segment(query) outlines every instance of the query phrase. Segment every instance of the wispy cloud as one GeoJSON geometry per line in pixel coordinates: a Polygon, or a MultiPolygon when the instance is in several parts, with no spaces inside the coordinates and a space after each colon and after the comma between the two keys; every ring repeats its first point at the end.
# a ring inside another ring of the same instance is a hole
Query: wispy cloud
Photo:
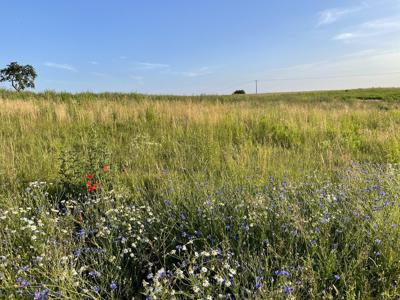
{"type": "Polygon", "coordinates": [[[354,39],[358,37],[360,37],[360,35],[356,33],[348,32],[344,32],[346,33],[342,33],[335,36],[334,37],[333,39],[335,40],[339,40],[344,41],[354,39]]]}
{"type": "Polygon", "coordinates": [[[349,32],[340,33],[333,37],[334,40],[345,41],[353,40],[357,39],[383,35],[388,34],[393,34],[400,33],[400,16],[396,16],[398,17],[393,17],[373,20],[360,24],[354,27],[353,31],[349,32]]]}
{"type": "Polygon", "coordinates": [[[165,69],[171,67],[167,64],[156,63],[144,62],[135,62],[135,65],[137,69],[150,70],[161,69],[165,69]]]}
{"type": "Polygon", "coordinates": [[[317,27],[320,27],[326,25],[332,24],[338,21],[344,17],[346,16],[357,12],[360,11],[368,6],[368,4],[364,2],[362,5],[356,7],[344,8],[334,8],[325,10],[318,13],[318,20],[317,27]]]}
{"type": "Polygon", "coordinates": [[[367,22],[363,24],[362,25],[363,28],[367,29],[380,30],[391,31],[395,31],[400,30],[400,15],[395,17],[379,19],[367,22]]]}
{"type": "Polygon", "coordinates": [[[98,62],[96,61],[89,61],[89,64],[96,65],[98,65],[98,62]]]}
{"type": "Polygon", "coordinates": [[[186,72],[181,72],[182,75],[188,77],[197,77],[211,74],[213,73],[210,68],[211,67],[203,67],[197,70],[186,72]]]}
{"type": "Polygon", "coordinates": [[[73,72],[77,72],[77,69],[74,67],[70,65],[66,64],[62,64],[50,62],[47,62],[43,64],[48,67],[60,69],[69,71],[73,72]]]}

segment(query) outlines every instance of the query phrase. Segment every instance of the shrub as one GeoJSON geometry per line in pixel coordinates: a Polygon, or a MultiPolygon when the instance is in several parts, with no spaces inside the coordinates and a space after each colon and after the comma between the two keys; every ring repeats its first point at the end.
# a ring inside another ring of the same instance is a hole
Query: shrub
{"type": "Polygon", "coordinates": [[[237,90],[233,92],[234,95],[239,94],[245,94],[247,93],[243,90],[237,90]]]}

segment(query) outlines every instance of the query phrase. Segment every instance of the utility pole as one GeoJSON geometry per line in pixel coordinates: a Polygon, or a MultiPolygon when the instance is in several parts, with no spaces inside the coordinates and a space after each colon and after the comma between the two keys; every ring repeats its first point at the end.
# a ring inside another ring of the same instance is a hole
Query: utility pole
{"type": "Polygon", "coordinates": [[[256,94],[258,94],[258,80],[255,80],[256,90],[256,94]]]}

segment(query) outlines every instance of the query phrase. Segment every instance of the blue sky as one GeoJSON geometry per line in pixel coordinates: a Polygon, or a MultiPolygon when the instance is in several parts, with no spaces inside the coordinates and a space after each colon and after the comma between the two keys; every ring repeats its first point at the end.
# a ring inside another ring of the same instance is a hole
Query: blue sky
{"type": "Polygon", "coordinates": [[[0,4],[2,24],[6,24],[2,31],[2,42],[0,50],[0,68],[13,61],[25,64],[32,64],[38,71],[37,90],[78,91],[115,91],[172,94],[223,94],[241,88],[254,93],[254,80],[258,79],[260,92],[352,88],[378,86],[400,86],[400,0],[332,1],[310,0],[299,1],[295,0],[201,0],[148,0],[144,1],[126,0],[72,0],[64,1],[44,0],[4,1],[0,4]]]}

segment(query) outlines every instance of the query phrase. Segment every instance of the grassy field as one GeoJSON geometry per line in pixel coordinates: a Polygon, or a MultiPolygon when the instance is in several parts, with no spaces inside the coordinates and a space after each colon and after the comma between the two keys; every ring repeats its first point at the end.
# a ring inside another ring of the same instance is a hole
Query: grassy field
{"type": "Polygon", "coordinates": [[[0,89],[0,297],[30,298],[115,299],[268,299],[400,299],[399,163],[400,159],[400,89],[370,89],[362,90],[232,96],[147,96],[135,94],[14,93],[0,89]]]}

